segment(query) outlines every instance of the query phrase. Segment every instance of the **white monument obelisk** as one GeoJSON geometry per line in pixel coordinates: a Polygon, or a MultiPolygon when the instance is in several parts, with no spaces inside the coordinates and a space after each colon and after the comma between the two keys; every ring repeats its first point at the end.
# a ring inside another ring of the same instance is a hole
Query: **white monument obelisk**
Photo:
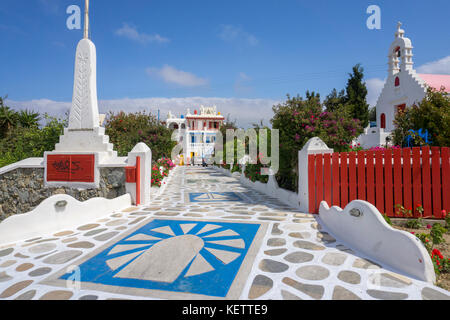
{"type": "Polygon", "coordinates": [[[89,0],[85,0],[85,13],[84,36],[77,45],[75,64],[73,96],[68,127],[60,138],[60,142],[55,147],[55,152],[71,153],[90,152],[98,153],[99,158],[99,162],[108,161],[108,158],[117,157],[117,152],[113,151],[113,146],[109,141],[109,137],[105,135],[105,129],[100,126],[97,96],[96,71],[96,48],[93,42],[89,38],[89,0]]]}

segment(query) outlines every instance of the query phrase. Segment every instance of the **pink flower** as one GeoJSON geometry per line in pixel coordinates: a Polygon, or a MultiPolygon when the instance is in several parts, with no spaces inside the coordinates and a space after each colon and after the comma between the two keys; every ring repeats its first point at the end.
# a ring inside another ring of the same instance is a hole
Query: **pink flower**
{"type": "Polygon", "coordinates": [[[429,223],[427,226],[427,229],[431,229],[432,227],[429,223]]]}

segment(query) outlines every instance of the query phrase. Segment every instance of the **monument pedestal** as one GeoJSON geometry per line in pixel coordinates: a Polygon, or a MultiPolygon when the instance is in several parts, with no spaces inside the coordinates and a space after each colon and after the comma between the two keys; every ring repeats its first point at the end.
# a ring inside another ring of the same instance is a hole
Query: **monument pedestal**
{"type": "Polygon", "coordinates": [[[84,152],[93,152],[99,154],[99,162],[102,163],[106,161],[109,162],[108,159],[117,157],[117,152],[113,150],[113,144],[109,142],[109,136],[105,135],[105,128],[99,127],[91,129],[64,129],[64,135],[60,137],[60,142],[56,144],[54,152],[56,153],[67,152],[73,152],[77,153],[84,152]]]}
{"type": "Polygon", "coordinates": [[[118,163],[124,163],[117,156],[117,152],[113,150],[113,146],[109,141],[109,136],[105,135],[105,128],[100,127],[97,97],[96,74],[96,49],[94,43],[87,38],[83,38],[78,44],[76,52],[72,106],[70,112],[69,125],[52,152],[46,152],[44,156],[45,170],[45,187],[69,187],[87,189],[99,188],[100,180],[100,167],[105,164],[118,163]]]}

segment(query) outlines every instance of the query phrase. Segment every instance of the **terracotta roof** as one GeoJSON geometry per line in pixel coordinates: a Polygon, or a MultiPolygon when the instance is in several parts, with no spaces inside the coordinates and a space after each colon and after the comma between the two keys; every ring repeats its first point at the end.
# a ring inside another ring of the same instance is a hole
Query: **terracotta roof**
{"type": "Polygon", "coordinates": [[[429,74],[418,74],[421,79],[424,80],[427,85],[437,90],[440,90],[442,86],[445,87],[446,92],[450,92],[450,75],[429,74]]]}

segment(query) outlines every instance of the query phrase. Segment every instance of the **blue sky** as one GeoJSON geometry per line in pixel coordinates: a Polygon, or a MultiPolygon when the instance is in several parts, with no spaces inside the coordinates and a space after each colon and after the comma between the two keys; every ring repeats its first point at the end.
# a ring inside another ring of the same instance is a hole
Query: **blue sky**
{"type": "MultiPolygon", "coordinates": [[[[139,109],[160,109],[164,115],[170,110],[180,113],[188,107],[192,109],[198,104],[217,104],[224,114],[230,113],[242,123],[261,119],[270,120],[272,104],[285,99],[286,94],[303,95],[307,89],[321,93],[324,98],[333,88],[343,89],[353,65],[360,62],[365,69],[371,104],[375,100],[387,72],[387,51],[394,37],[397,21],[402,21],[406,34],[413,42],[415,67],[420,71],[450,74],[450,22],[448,15],[450,4],[449,0],[419,1],[372,1],[350,0],[345,1],[319,0],[312,1],[296,0],[270,1],[243,0],[210,1],[91,0],[91,38],[97,48],[98,97],[101,111],[121,109],[132,111],[139,109]],[[368,5],[378,5],[381,9],[381,30],[369,30],[365,24],[369,16],[366,12],[368,5]]],[[[0,33],[2,41],[0,79],[0,95],[8,94],[11,106],[54,112],[69,107],[72,96],[75,48],[82,35],[82,30],[67,30],[67,6],[74,4],[84,8],[84,0],[0,0],[0,33]]]]}

